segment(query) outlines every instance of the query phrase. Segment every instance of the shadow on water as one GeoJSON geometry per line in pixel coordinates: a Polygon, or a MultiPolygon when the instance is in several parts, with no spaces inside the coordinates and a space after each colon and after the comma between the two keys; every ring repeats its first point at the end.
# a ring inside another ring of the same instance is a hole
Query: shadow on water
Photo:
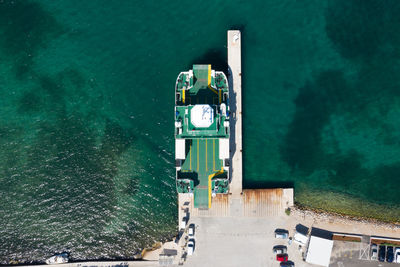
{"type": "Polygon", "coordinates": [[[283,158],[293,170],[297,169],[309,173],[325,164],[321,160],[321,156],[323,152],[321,145],[321,134],[324,127],[329,121],[331,114],[337,111],[340,106],[348,101],[347,94],[348,87],[341,71],[326,71],[319,74],[313,82],[307,82],[299,91],[299,93],[295,100],[296,110],[281,148],[281,154],[283,158]]]}
{"type": "Polygon", "coordinates": [[[294,182],[292,181],[259,181],[255,182],[247,181],[245,178],[244,181],[243,188],[248,189],[256,189],[275,188],[293,188],[294,186],[294,182]]]}
{"type": "Polygon", "coordinates": [[[399,17],[400,11],[400,2],[396,0],[383,1],[369,0],[363,0],[351,1],[341,0],[339,1],[330,1],[325,13],[327,34],[340,54],[347,59],[369,61],[371,57],[375,56],[392,46],[397,48],[400,40],[400,34],[398,30],[400,26],[400,21],[399,17]]]}
{"type": "MultiPolygon", "coordinates": [[[[368,1],[329,1],[325,14],[327,35],[334,47],[343,58],[353,61],[359,66],[357,75],[352,75],[350,81],[342,70],[322,71],[301,88],[294,102],[296,109],[281,147],[281,157],[291,168],[293,173],[303,177],[310,177],[318,185],[383,203],[397,203],[393,193],[398,184],[394,182],[399,163],[390,163],[371,168],[365,167],[366,155],[363,149],[347,144],[348,148],[342,148],[349,141],[343,139],[361,133],[369,139],[377,131],[384,133],[373,142],[380,144],[384,142],[394,143],[395,137],[391,132],[393,122],[389,122],[385,119],[390,110],[395,107],[399,97],[398,88],[399,81],[397,71],[400,54],[393,48],[400,46],[399,20],[400,1],[368,1]],[[331,140],[328,154],[322,139],[326,136],[327,125],[342,132],[329,133],[331,140]],[[343,121],[344,127],[339,125],[340,131],[331,119],[333,115],[343,121]],[[326,175],[318,175],[321,170],[325,171],[326,175]],[[365,184],[376,184],[376,186],[365,186],[365,184]]],[[[370,151],[369,153],[387,153],[384,151],[370,151]]]]}
{"type": "MultiPolygon", "coordinates": [[[[296,107],[294,116],[280,149],[281,157],[292,168],[292,173],[312,180],[315,185],[363,197],[381,203],[396,203],[396,199],[392,193],[397,183],[393,183],[399,163],[382,164],[371,169],[365,166],[366,156],[357,147],[344,149],[339,147],[339,142],[343,142],[340,132],[333,135],[328,151],[326,148],[327,144],[322,141],[326,132],[326,126],[338,127],[331,120],[332,115],[346,121],[351,118],[349,129],[340,126],[344,134],[349,135],[349,131],[362,131],[365,136],[372,134],[378,129],[385,133],[385,138],[391,138],[387,132],[388,127],[382,118],[385,113],[380,113],[376,121],[370,111],[375,106],[380,106],[384,103],[389,106],[394,97],[391,88],[382,90],[381,97],[377,103],[370,100],[374,98],[377,88],[358,87],[366,81],[357,80],[351,86],[341,71],[324,71],[315,76],[313,81],[308,82],[301,88],[294,102],[296,107]],[[382,184],[379,186],[368,186],[360,185],[361,181],[370,184],[382,184]],[[390,185],[387,181],[391,181],[390,185]]],[[[384,141],[379,139],[375,142],[384,141]]]]}
{"type": "Polygon", "coordinates": [[[64,30],[57,20],[38,3],[29,1],[2,1],[0,4],[0,32],[2,32],[2,37],[0,40],[0,47],[5,53],[9,57],[13,60],[17,77],[21,78],[31,70],[33,59],[39,49],[45,47],[49,40],[60,35],[64,30]]]}
{"type": "Polygon", "coordinates": [[[190,65],[185,68],[186,69],[191,69],[193,68],[193,64],[211,64],[212,68],[213,69],[217,71],[222,71],[226,74],[227,74],[228,66],[227,62],[226,49],[222,48],[211,49],[209,50],[204,54],[194,59],[190,65]]]}

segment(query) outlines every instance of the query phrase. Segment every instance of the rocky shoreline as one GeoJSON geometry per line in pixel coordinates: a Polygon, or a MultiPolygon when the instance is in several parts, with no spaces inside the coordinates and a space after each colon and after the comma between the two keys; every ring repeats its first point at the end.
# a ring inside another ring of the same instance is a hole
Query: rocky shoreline
{"type": "Polygon", "coordinates": [[[355,227],[359,227],[361,226],[370,228],[370,234],[374,234],[374,229],[382,231],[398,232],[400,236],[400,223],[396,222],[389,222],[381,221],[376,219],[365,217],[364,218],[360,217],[350,216],[333,212],[329,212],[317,209],[313,209],[302,206],[296,204],[295,206],[291,208],[290,216],[303,220],[311,221],[315,225],[345,225],[355,227]]]}

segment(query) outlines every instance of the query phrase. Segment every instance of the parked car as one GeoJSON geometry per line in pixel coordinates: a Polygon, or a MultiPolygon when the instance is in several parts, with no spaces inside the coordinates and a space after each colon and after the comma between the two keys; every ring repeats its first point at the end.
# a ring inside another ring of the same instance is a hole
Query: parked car
{"type": "Polygon", "coordinates": [[[396,263],[400,263],[400,247],[396,247],[395,250],[395,261],[396,263]]]}
{"type": "Polygon", "coordinates": [[[388,246],[387,248],[386,255],[386,261],[389,262],[393,262],[394,256],[393,248],[392,246],[388,246]]]}
{"type": "Polygon", "coordinates": [[[281,262],[285,262],[288,261],[288,255],[286,254],[277,254],[276,256],[276,260],[281,262]]]}
{"type": "Polygon", "coordinates": [[[385,260],[386,247],[382,245],[379,246],[378,256],[378,260],[382,262],[386,261],[385,260]]]}
{"type": "Polygon", "coordinates": [[[371,244],[371,260],[377,260],[378,252],[378,248],[376,244],[371,244]]]}
{"type": "Polygon", "coordinates": [[[282,262],[280,263],[280,267],[294,267],[295,266],[293,262],[289,261],[285,261],[287,262],[282,262]]]}
{"type": "Polygon", "coordinates": [[[194,239],[189,239],[188,243],[187,244],[187,255],[192,255],[194,253],[195,243],[194,239]]]}
{"type": "Polygon", "coordinates": [[[275,238],[286,239],[287,239],[289,234],[287,230],[283,229],[276,229],[275,232],[275,238]]]}
{"type": "Polygon", "coordinates": [[[273,253],[276,254],[283,254],[287,252],[287,247],[283,245],[276,245],[278,246],[274,246],[273,249],[273,253]]]}
{"type": "Polygon", "coordinates": [[[195,226],[194,224],[190,224],[188,230],[188,234],[189,238],[193,238],[194,236],[195,230],[195,226]]]}
{"type": "Polygon", "coordinates": [[[185,229],[186,228],[187,218],[185,217],[183,217],[180,223],[180,229],[185,229]]]}

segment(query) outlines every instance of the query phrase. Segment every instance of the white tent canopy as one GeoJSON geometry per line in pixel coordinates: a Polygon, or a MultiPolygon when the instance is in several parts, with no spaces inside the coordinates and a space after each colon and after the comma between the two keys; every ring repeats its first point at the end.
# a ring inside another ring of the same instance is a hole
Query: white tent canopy
{"type": "Polygon", "coordinates": [[[175,139],[175,147],[176,155],[176,159],[185,159],[185,139],[175,139]]]}
{"type": "Polygon", "coordinates": [[[229,158],[229,139],[227,138],[222,138],[220,139],[219,140],[219,159],[225,159],[229,158]]]}
{"type": "Polygon", "coordinates": [[[311,236],[309,243],[309,245],[306,258],[306,262],[313,264],[329,267],[330,260],[333,244],[333,240],[326,239],[314,236],[311,236]]]}

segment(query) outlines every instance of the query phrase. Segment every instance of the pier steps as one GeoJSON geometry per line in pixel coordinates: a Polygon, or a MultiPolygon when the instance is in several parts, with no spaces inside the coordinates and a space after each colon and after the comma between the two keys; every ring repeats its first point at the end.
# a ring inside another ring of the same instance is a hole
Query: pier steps
{"type": "Polygon", "coordinates": [[[284,211],[283,203],[282,198],[283,194],[282,193],[282,189],[260,189],[256,190],[243,190],[243,211],[245,217],[256,217],[273,216],[277,216],[281,215],[284,211]]]}

